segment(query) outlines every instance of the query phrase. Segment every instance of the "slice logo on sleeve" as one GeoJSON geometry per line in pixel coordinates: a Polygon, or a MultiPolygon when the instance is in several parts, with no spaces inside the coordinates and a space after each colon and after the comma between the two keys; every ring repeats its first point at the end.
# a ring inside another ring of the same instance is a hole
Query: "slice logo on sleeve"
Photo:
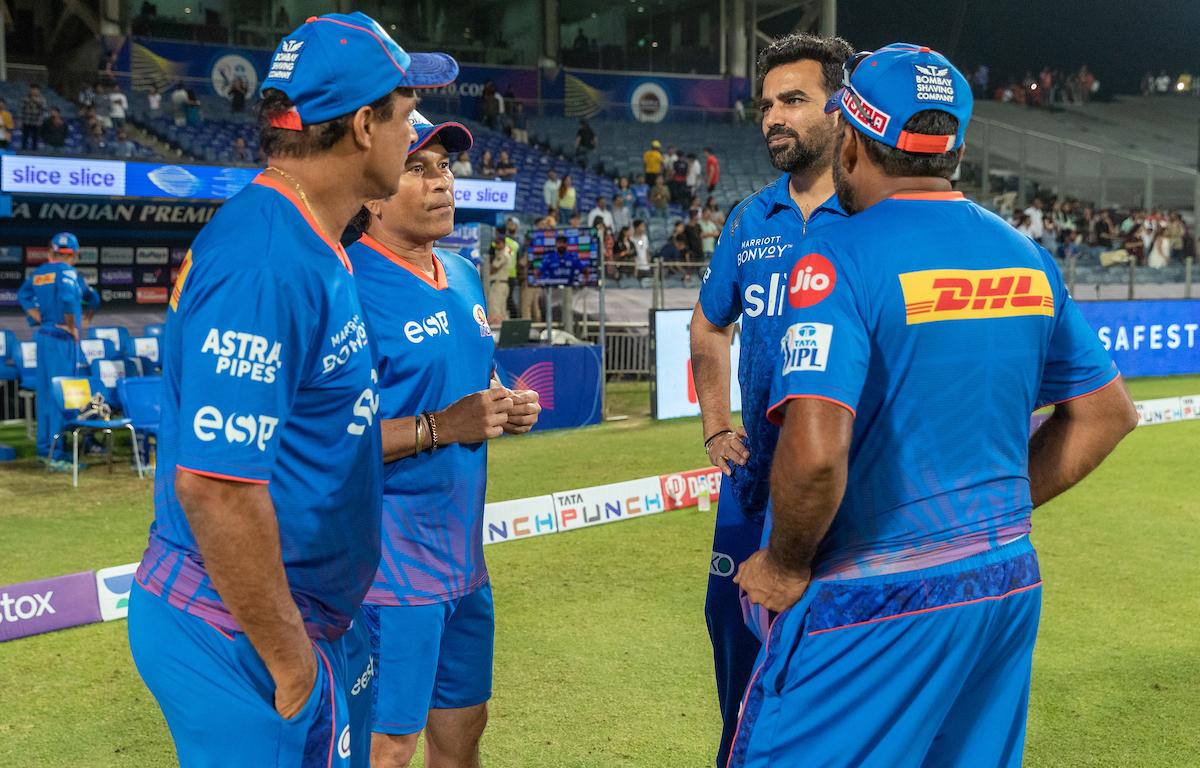
{"type": "Polygon", "coordinates": [[[833,292],[837,279],[836,269],[830,260],[816,252],[803,257],[794,265],[789,280],[788,288],[790,305],[797,309],[811,307],[821,302],[833,292]]]}
{"type": "Polygon", "coordinates": [[[826,371],[834,325],[822,323],[797,323],[788,327],[781,342],[781,349],[784,359],[783,374],[812,371],[826,371]]]}
{"type": "Polygon", "coordinates": [[[987,270],[929,270],[900,274],[899,278],[905,302],[906,325],[912,325],[939,321],[989,319],[1038,315],[1053,317],[1055,312],[1054,298],[1047,276],[1040,270],[1025,268],[1007,268],[987,270]]]}

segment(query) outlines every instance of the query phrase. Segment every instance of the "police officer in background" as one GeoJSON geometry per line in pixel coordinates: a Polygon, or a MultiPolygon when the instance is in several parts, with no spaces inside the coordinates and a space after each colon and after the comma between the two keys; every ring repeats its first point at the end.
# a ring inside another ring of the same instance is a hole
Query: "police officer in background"
{"type": "Polygon", "coordinates": [[[37,347],[37,383],[36,396],[38,456],[49,462],[51,469],[64,470],[68,467],[62,442],[57,447],[54,456],[48,455],[52,439],[61,429],[62,415],[54,401],[52,381],[55,376],[72,376],[76,374],[80,357],[79,341],[84,328],[84,307],[89,321],[100,302],[100,297],[73,269],[80,247],[75,234],[64,232],[54,236],[50,243],[50,259],[30,274],[18,291],[18,299],[30,325],[36,328],[34,337],[37,347]]]}

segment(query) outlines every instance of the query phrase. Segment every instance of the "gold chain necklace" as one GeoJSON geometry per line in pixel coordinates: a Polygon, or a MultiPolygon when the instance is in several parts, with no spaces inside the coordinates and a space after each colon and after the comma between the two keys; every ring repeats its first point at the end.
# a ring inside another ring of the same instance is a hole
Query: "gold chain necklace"
{"type": "Polygon", "coordinates": [[[271,165],[266,168],[267,171],[273,171],[282,177],[294,187],[306,209],[315,222],[319,221],[303,189],[297,180],[284,170],[276,166],[271,165]]]}

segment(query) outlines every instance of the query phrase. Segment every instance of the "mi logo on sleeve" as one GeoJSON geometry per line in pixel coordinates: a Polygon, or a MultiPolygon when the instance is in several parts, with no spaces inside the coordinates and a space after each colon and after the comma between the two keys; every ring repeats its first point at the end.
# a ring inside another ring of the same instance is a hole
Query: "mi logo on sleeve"
{"type": "Polygon", "coordinates": [[[1007,268],[990,270],[929,270],[899,274],[905,304],[906,324],[911,325],[938,321],[984,319],[1039,315],[1054,317],[1054,298],[1046,274],[1039,270],[1024,268],[1007,268]]]}

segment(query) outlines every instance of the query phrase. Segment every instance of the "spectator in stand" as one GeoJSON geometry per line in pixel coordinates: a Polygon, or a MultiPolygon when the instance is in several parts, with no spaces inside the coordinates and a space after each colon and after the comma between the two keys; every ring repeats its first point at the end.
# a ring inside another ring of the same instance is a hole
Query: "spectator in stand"
{"type": "Polygon", "coordinates": [[[494,160],[490,150],[484,150],[479,165],[479,175],[483,178],[494,178],[496,175],[496,169],[494,160]]]}
{"type": "Polygon", "coordinates": [[[704,260],[705,255],[704,251],[703,236],[701,225],[701,210],[697,207],[689,209],[689,217],[684,228],[684,235],[686,247],[686,260],[697,262],[704,260]]]}
{"type": "Polygon", "coordinates": [[[646,183],[653,185],[662,172],[664,163],[664,157],[661,151],[661,142],[656,139],[651,141],[650,148],[643,153],[643,161],[644,175],[646,183]]]}
{"type": "Polygon", "coordinates": [[[513,180],[517,173],[517,167],[512,163],[506,150],[500,150],[496,166],[496,174],[499,179],[504,180],[513,180]]]}
{"type": "Polygon", "coordinates": [[[7,150],[11,143],[12,135],[15,125],[12,114],[8,109],[5,101],[0,98],[0,150],[7,150]]]}
{"type": "Polygon", "coordinates": [[[460,152],[455,161],[451,166],[451,172],[457,178],[465,178],[473,175],[473,171],[468,152],[460,152]]]}
{"type": "Polygon", "coordinates": [[[1029,236],[1036,241],[1040,242],[1045,232],[1043,211],[1044,209],[1044,202],[1039,198],[1035,197],[1032,201],[1030,206],[1024,210],[1025,215],[1029,217],[1029,236]]]}
{"type": "Polygon", "coordinates": [[[600,217],[609,231],[614,230],[614,221],[612,213],[608,208],[607,202],[607,198],[603,196],[597,197],[595,206],[588,212],[585,218],[590,224],[596,217],[600,217]]]}
{"type": "Polygon", "coordinates": [[[112,125],[119,129],[124,126],[129,105],[127,96],[122,91],[119,84],[114,82],[108,95],[110,106],[110,117],[112,125]]]}
{"type": "Polygon", "coordinates": [[[617,191],[614,196],[614,207],[618,196],[624,200],[627,211],[632,211],[635,203],[635,197],[630,184],[630,180],[628,176],[620,176],[617,182],[617,191]]]}
{"type": "Polygon", "coordinates": [[[574,211],[570,216],[567,222],[567,226],[575,228],[583,227],[583,220],[581,215],[578,211],[574,211]]]}
{"type": "Polygon", "coordinates": [[[719,231],[724,225],[727,217],[718,204],[716,198],[710,195],[705,202],[703,212],[705,217],[714,223],[717,227],[719,231]]]}
{"type": "Polygon", "coordinates": [[[528,118],[523,103],[519,101],[514,101],[512,108],[512,137],[516,142],[527,145],[529,143],[528,124],[528,118]]]}
{"type": "Polygon", "coordinates": [[[687,269],[678,263],[687,260],[687,247],[683,221],[676,220],[668,237],[656,254],[656,258],[660,259],[663,263],[664,273],[677,275],[686,278],[687,274],[687,269]]]}
{"type": "Polygon", "coordinates": [[[105,131],[109,130],[113,128],[112,114],[113,105],[110,99],[108,89],[103,83],[97,82],[94,87],[95,93],[95,99],[92,107],[97,120],[105,131]]]}
{"type": "Polygon", "coordinates": [[[116,157],[128,159],[136,156],[137,146],[133,141],[128,138],[124,128],[118,130],[115,140],[110,147],[112,152],[116,157]]]}
{"type": "Polygon", "coordinates": [[[642,218],[648,218],[650,214],[650,208],[649,193],[650,189],[645,175],[639,175],[631,190],[634,196],[632,207],[635,216],[642,218]]]}
{"type": "Polygon", "coordinates": [[[39,87],[35,85],[29,87],[28,94],[21,104],[22,150],[30,149],[37,150],[41,139],[42,124],[47,120],[47,105],[43,98],[39,87]]]}
{"type": "Polygon", "coordinates": [[[626,204],[626,198],[618,191],[613,200],[613,205],[611,216],[614,230],[619,231],[630,227],[632,223],[632,217],[630,208],[626,204]]]}
{"type": "Polygon", "coordinates": [[[705,174],[707,189],[710,195],[715,190],[720,178],[720,163],[714,151],[711,147],[704,147],[705,161],[705,174]]]}
{"type": "Polygon", "coordinates": [[[487,314],[490,323],[500,322],[507,317],[507,304],[510,293],[509,274],[515,264],[516,253],[512,247],[512,242],[504,228],[496,227],[488,261],[488,273],[487,314]]]}
{"type": "Polygon", "coordinates": [[[703,169],[699,160],[695,153],[687,153],[686,158],[688,163],[688,167],[686,177],[686,182],[689,192],[689,197],[698,194],[703,173],[703,169]]]}
{"type": "Polygon", "coordinates": [[[576,134],[575,143],[575,158],[582,168],[586,169],[590,155],[598,146],[598,137],[586,119],[581,119],[579,127],[576,134]]]}
{"type": "Polygon", "coordinates": [[[1095,221],[1092,227],[1092,237],[1094,245],[1105,250],[1112,250],[1115,243],[1115,237],[1117,233],[1117,226],[1113,220],[1112,215],[1109,210],[1103,210],[1095,221]]]}
{"type": "Polygon", "coordinates": [[[631,277],[635,271],[635,248],[632,237],[632,226],[623,226],[619,230],[613,246],[612,255],[608,271],[608,275],[619,279],[622,272],[627,272],[631,277]]]}
{"type": "MultiPolygon", "coordinates": [[[[715,249],[715,244],[720,234],[722,225],[718,224],[711,214],[710,210],[706,207],[701,214],[699,222],[699,226],[702,239],[702,243],[703,257],[705,262],[710,262],[715,249]]],[[[711,198],[709,200],[715,204],[715,200],[711,198]]]]}
{"type": "Polygon", "coordinates": [[[1165,70],[1161,70],[1155,81],[1155,92],[1160,95],[1167,94],[1170,92],[1171,79],[1165,70]]]}
{"type": "Polygon", "coordinates": [[[186,124],[191,127],[198,127],[201,123],[201,103],[196,94],[189,88],[186,92],[188,100],[185,106],[185,112],[186,124]]]}
{"type": "Polygon", "coordinates": [[[247,81],[243,77],[237,76],[231,85],[228,94],[230,101],[230,108],[233,113],[241,113],[245,111],[247,97],[249,90],[247,81]]]}
{"type": "Polygon", "coordinates": [[[486,79],[480,99],[479,110],[481,120],[489,129],[496,130],[500,109],[499,95],[492,79],[486,79]]]}
{"type": "Polygon", "coordinates": [[[655,185],[649,189],[648,196],[648,201],[653,208],[656,214],[664,218],[668,217],[669,204],[671,200],[671,191],[667,186],[663,177],[659,176],[655,181],[655,185]]]}
{"type": "Polygon", "coordinates": [[[679,158],[679,154],[674,146],[668,145],[666,153],[664,155],[664,159],[663,174],[669,176],[675,163],[679,158]]]}
{"type": "MultiPolygon", "coordinates": [[[[528,281],[532,267],[529,247],[532,237],[532,231],[526,234],[525,247],[521,249],[518,259],[518,281],[520,289],[519,314],[521,318],[536,321],[540,321],[542,317],[541,287],[530,285],[528,281]]],[[[534,230],[552,229],[557,225],[553,217],[548,216],[535,221],[534,230]]]]}
{"type": "Polygon", "coordinates": [[[94,105],[96,97],[96,92],[90,83],[85,83],[80,89],[77,95],[76,100],[77,105],[81,107],[90,107],[94,105]]]}
{"type": "Polygon", "coordinates": [[[572,179],[570,174],[565,174],[562,179],[559,187],[557,204],[559,212],[558,220],[561,223],[569,220],[576,215],[577,196],[577,192],[572,183],[572,179]]]}
{"type": "Polygon", "coordinates": [[[989,81],[989,70],[988,66],[984,64],[980,64],[973,75],[972,80],[975,87],[976,95],[980,97],[986,97],[988,91],[989,81]]]}
{"type": "Polygon", "coordinates": [[[176,127],[182,127],[187,125],[187,107],[190,100],[189,93],[182,83],[178,83],[171,94],[171,101],[173,117],[176,127]]]}
{"type": "Polygon", "coordinates": [[[651,275],[650,252],[650,245],[646,222],[641,219],[636,219],[633,224],[632,242],[634,250],[634,264],[636,276],[640,278],[647,278],[651,275]]]}
{"type": "Polygon", "coordinates": [[[1017,231],[1032,239],[1032,235],[1031,218],[1027,211],[1015,213],[1012,221],[1010,222],[1017,231]]]}
{"type": "Polygon", "coordinates": [[[253,154],[247,146],[244,138],[240,136],[234,138],[232,150],[230,154],[230,160],[235,163],[244,164],[253,164],[255,160],[253,154]]]}
{"type": "Polygon", "coordinates": [[[157,116],[161,113],[162,97],[156,86],[151,85],[147,97],[148,107],[152,116],[157,116]]]}
{"type": "Polygon", "coordinates": [[[1166,226],[1166,235],[1169,241],[1170,247],[1170,259],[1173,261],[1182,261],[1184,257],[1184,246],[1187,229],[1179,212],[1175,211],[1170,214],[1168,222],[1166,226]]]}
{"type": "Polygon", "coordinates": [[[690,165],[686,157],[679,153],[671,167],[671,173],[668,185],[671,192],[671,202],[683,207],[687,203],[691,195],[688,183],[688,176],[690,165]]]}
{"type": "Polygon", "coordinates": [[[590,220],[590,226],[596,230],[596,241],[598,246],[597,259],[602,255],[605,265],[606,272],[611,273],[615,243],[615,239],[610,228],[606,224],[604,218],[599,215],[590,220]]]}
{"type": "Polygon", "coordinates": [[[552,209],[556,212],[558,209],[558,194],[561,183],[555,170],[551,169],[547,171],[547,178],[543,185],[543,197],[545,205],[547,209],[552,209]]]}
{"type": "Polygon", "coordinates": [[[106,137],[103,127],[97,122],[92,126],[92,130],[84,137],[84,147],[86,154],[93,155],[104,155],[109,153],[109,143],[106,137]]]}
{"type": "Polygon", "coordinates": [[[50,114],[41,127],[42,138],[46,145],[55,149],[60,149],[65,145],[69,132],[69,127],[63,119],[60,112],[57,108],[51,108],[50,114]]]}

